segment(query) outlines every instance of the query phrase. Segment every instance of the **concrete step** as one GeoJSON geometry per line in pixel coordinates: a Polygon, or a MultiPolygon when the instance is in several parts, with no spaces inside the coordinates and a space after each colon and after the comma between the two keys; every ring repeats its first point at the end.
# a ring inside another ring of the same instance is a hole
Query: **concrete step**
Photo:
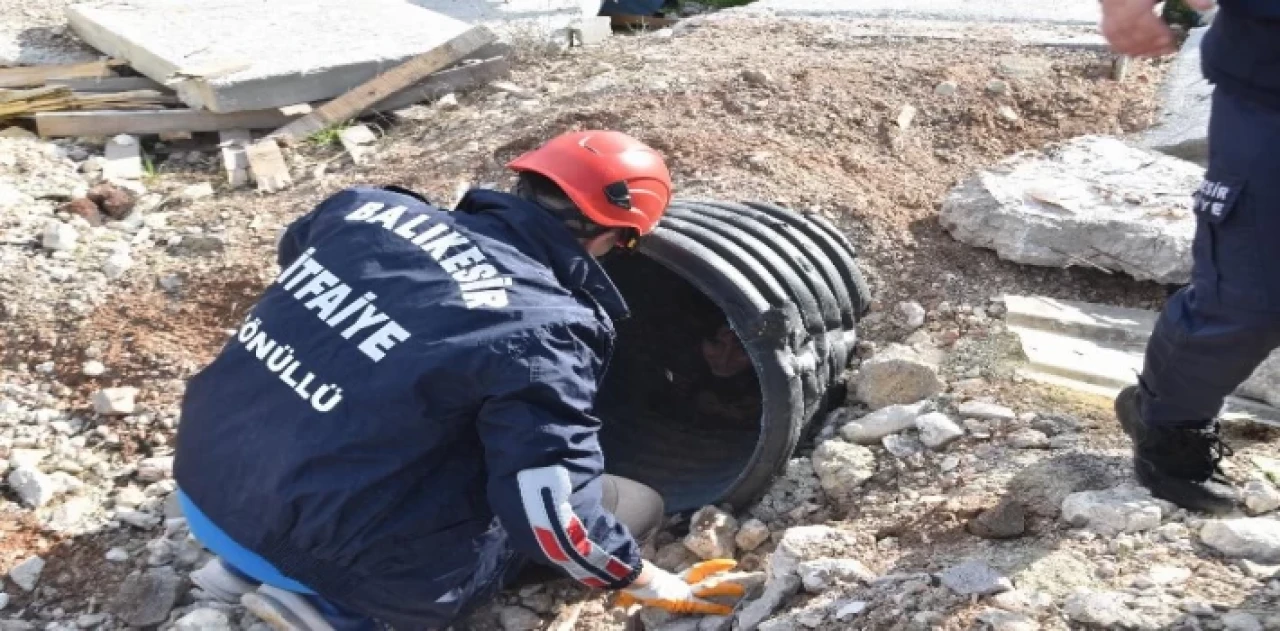
{"type": "MultiPolygon", "coordinates": [[[[1156,312],[1032,296],[1011,296],[1005,296],[1009,329],[1019,337],[1028,362],[1022,373],[1024,377],[1088,394],[1111,398],[1126,386],[1136,383],[1143,364],[1146,343],[1158,317],[1156,312]]],[[[1280,427],[1280,410],[1260,400],[1239,396],[1228,397],[1223,414],[1224,420],[1255,422],[1280,427]]]]}

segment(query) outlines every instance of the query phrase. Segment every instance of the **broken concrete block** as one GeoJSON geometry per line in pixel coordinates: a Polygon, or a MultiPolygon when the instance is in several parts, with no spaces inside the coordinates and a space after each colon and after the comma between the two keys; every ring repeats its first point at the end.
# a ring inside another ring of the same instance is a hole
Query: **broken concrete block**
{"type": "Polygon", "coordinates": [[[1181,50],[1172,63],[1160,93],[1160,112],[1158,121],[1139,137],[1139,145],[1206,166],[1208,161],[1208,130],[1213,87],[1203,76],[1201,65],[1201,44],[1208,27],[1192,29],[1181,50]]]}
{"type": "Polygon", "coordinates": [[[1083,266],[1126,273],[1140,280],[1151,280],[1168,285],[1188,282],[1192,263],[1191,246],[1196,224],[1191,208],[1191,195],[1201,182],[1204,170],[1193,164],[1132,146],[1112,137],[1087,136],[1050,146],[1043,151],[1020,153],[956,186],[945,198],[940,217],[943,226],[957,241],[994,250],[1003,259],[1025,264],[1052,267],[1083,266]]]}
{"type": "Polygon", "coordinates": [[[373,146],[377,141],[377,136],[366,125],[355,125],[344,129],[339,132],[339,139],[344,148],[357,165],[367,164],[373,152],[373,146]]]}
{"type": "Polygon", "coordinates": [[[229,187],[234,189],[245,186],[250,182],[249,164],[245,149],[252,141],[251,131],[247,130],[232,130],[219,133],[219,143],[224,169],[229,187]]]}
{"type": "Polygon", "coordinates": [[[259,191],[268,192],[274,192],[288,188],[293,184],[289,170],[279,146],[275,140],[268,138],[246,147],[246,155],[253,178],[257,182],[259,191]]]}
{"type": "Polygon", "coordinates": [[[68,7],[67,15],[72,28],[80,38],[109,55],[127,60],[133,68],[154,80],[168,83],[185,103],[194,108],[222,112],[269,109],[334,98],[412,58],[433,50],[472,27],[465,21],[400,0],[272,0],[215,0],[193,3],[183,0],[101,0],[68,7]]]}
{"type": "Polygon", "coordinates": [[[597,16],[584,19],[574,24],[569,27],[570,46],[590,46],[602,43],[613,35],[611,18],[607,16],[597,16]]]}
{"type": "Polygon", "coordinates": [[[110,139],[105,146],[105,157],[106,161],[103,171],[103,178],[109,181],[118,180],[138,180],[144,176],[141,148],[138,138],[127,134],[121,134],[110,139]]]}

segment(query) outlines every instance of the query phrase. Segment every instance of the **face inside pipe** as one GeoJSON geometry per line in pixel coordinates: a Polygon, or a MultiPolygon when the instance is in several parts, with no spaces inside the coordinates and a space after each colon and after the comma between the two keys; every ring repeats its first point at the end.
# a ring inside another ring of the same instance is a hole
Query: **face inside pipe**
{"type": "Polygon", "coordinates": [[[637,253],[608,257],[603,264],[632,308],[632,318],[618,323],[619,338],[615,355],[597,401],[597,412],[604,424],[600,435],[608,471],[647,483],[664,495],[671,513],[713,502],[748,465],[760,433],[762,398],[756,371],[722,311],[712,301],[672,271],[637,253]]]}

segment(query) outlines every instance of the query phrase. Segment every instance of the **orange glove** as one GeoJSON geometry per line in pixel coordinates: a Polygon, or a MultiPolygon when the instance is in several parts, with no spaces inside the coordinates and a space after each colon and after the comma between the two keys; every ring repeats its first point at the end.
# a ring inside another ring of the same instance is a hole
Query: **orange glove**
{"type": "Polygon", "coordinates": [[[705,600],[714,597],[742,598],[745,594],[745,586],[724,580],[723,574],[735,568],[738,563],[730,559],[720,559],[699,563],[677,576],[654,566],[649,566],[653,574],[652,579],[643,587],[626,588],[618,597],[615,604],[625,608],[635,604],[662,609],[672,613],[684,615],[716,615],[725,616],[732,613],[734,607],[705,600]]]}

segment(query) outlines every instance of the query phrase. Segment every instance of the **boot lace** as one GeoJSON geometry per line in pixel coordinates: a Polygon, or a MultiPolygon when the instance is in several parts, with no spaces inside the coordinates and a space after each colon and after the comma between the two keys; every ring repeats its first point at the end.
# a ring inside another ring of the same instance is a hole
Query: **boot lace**
{"type": "Polygon", "coordinates": [[[1220,464],[1223,459],[1234,455],[1234,450],[1222,439],[1220,425],[1215,423],[1205,429],[1185,429],[1159,430],[1155,432],[1155,450],[1164,469],[1171,473],[1194,480],[1206,480],[1223,474],[1220,464]]]}

